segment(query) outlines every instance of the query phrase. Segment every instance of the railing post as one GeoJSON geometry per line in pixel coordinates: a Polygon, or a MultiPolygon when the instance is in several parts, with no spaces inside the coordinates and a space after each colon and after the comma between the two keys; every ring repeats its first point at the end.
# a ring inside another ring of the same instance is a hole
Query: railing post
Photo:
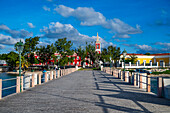
{"type": "Polygon", "coordinates": [[[52,80],[52,71],[50,71],[50,80],[52,80]]]}
{"type": "Polygon", "coordinates": [[[21,92],[23,92],[23,76],[21,76],[21,92]]]}
{"type": "Polygon", "coordinates": [[[150,66],[152,66],[152,62],[150,62],[150,66]]]}
{"type": "Polygon", "coordinates": [[[129,78],[129,74],[128,76],[129,72],[127,71],[125,71],[125,82],[129,82],[128,80],[129,78]]]}
{"type": "Polygon", "coordinates": [[[20,91],[20,78],[21,77],[17,76],[16,83],[16,93],[19,93],[20,91]]]}
{"type": "Polygon", "coordinates": [[[158,86],[158,91],[157,95],[158,97],[162,97],[162,84],[163,80],[162,77],[158,77],[157,80],[158,84],[157,82],[158,86]]]}
{"type": "Polygon", "coordinates": [[[121,80],[123,80],[124,71],[121,71],[121,80]]]}
{"type": "Polygon", "coordinates": [[[33,88],[35,86],[34,83],[34,74],[32,74],[32,84],[31,82],[33,88]]]}
{"type": "Polygon", "coordinates": [[[47,72],[45,72],[45,81],[46,83],[48,78],[47,77],[47,72]]]}
{"type": "Polygon", "coordinates": [[[127,81],[131,84],[132,73],[130,71],[129,74],[128,80],[130,81],[127,81]]]}
{"type": "Polygon", "coordinates": [[[53,73],[53,78],[56,79],[56,70],[54,70],[53,73]]]}
{"type": "Polygon", "coordinates": [[[147,92],[151,92],[150,86],[151,87],[150,81],[150,77],[148,75],[147,78],[147,92]]]}
{"type": "Polygon", "coordinates": [[[134,86],[136,86],[136,81],[137,83],[136,78],[136,73],[134,73],[134,86]]]}
{"type": "Polygon", "coordinates": [[[41,83],[41,73],[39,73],[38,76],[38,82],[40,86],[41,83]]]}
{"type": "Polygon", "coordinates": [[[139,74],[139,88],[142,88],[142,83],[143,85],[142,80],[143,75],[139,74]]]}
{"type": "Polygon", "coordinates": [[[57,73],[57,78],[61,77],[60,76],[60,69],[58,70],[57,71],[58,75],[57,73]]]}
{"type": "Polygon", "coordinates": [[[131,67],[131,62],[129,62],[129,66],[131,67]]]}
{"type": "Polygon", "coordinates": [[[2,79],[0,79],[0,99],[2,99],[2,79]]]}

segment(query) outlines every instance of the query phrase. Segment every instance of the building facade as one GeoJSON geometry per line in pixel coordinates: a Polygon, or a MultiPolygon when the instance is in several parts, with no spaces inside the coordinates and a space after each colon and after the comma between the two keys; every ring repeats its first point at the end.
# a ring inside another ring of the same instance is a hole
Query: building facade
{"type": "MultiPolygon", "coordinates": [[[[145,63],[146,64],[151,64],[149,63],[156,64],[158,63],[158,66],[170,66],[170,53],[162,53],[160,54],[152,54],[148,55],[140,54],[127,54],[125,58],[126,59],[130,58],[130,55],[134,55],[138,58],[136,59],[139,65],[141,65],[145,63]]],[[[123,58],[123,55],[121,55],[120,58],[123,58]]]]}

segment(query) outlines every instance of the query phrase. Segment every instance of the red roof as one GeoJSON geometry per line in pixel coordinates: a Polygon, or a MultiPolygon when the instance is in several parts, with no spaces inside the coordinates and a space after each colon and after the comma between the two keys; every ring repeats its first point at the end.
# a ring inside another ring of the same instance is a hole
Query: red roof
{"type": "MultiPolygon", "coordinates": [[[[166,55],[170,55],[170,53],[160,53],[158,54],[150,54],[150,56],[157,56],[166,55]]],[[[147,56],[145,54],[141,54],[131,53],[127,53],[127,55],[136,55],[147,56]]],[[[122,53],[121,55],[123,55],[122,53]]]]}

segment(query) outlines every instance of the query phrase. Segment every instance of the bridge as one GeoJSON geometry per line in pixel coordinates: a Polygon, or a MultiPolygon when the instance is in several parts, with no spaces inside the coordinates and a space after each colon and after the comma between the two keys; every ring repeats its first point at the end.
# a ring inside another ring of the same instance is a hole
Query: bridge
{"type": "Polygon", "coordinates": [[[89,113],[104,113],[127,112],[158,112],[156,113],[165,112],[170,112],[170,100],[156,97],[153,93],[149,93],[130,84],[120,80],[113,76],[104,72],[100,71],[77,71],[62,77],[37,86],[29,89],[26,91],[9,96],[4,98],[0,100],[0,112],[3,113],[34,113],[32,112],[41,113],[43,112],[48,113],[89,113]]]}

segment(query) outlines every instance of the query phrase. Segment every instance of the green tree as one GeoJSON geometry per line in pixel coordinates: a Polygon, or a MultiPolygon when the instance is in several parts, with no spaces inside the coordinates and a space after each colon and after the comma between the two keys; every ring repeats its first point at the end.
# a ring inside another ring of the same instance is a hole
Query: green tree
{"type": "MultiPolygon", "coordinates": [[[[35,59],[34,52],[38,51],[37,50],[37,46],[39,43],[39,41],[40,37],[33,37],[35,38],[30,37],[30,38],[25,39],[24,47],[22,52],[21,55],[25,57],[24,59],[28,61],[30,65],[31,64],[37,63],[37,60],[35,59]]],[[[18,50],[17,45],[17,43],[19,43],[18,41],[15,45],[16,52],[18,50]]]]}
{"type": "Polygon", "coordinates": [[[144,54],[146,55],[150,55],[150,53],[148,52],[146,53],[144,54]]]}
{"type": "Polygon", "coordinates": [[[37,55],[39,56],[38,60],[44,65],[46,63],[48,67],[48,63],[47,62],[51,63],[50,62],[50,59],[56,58],[54,54],[56,52],[56,48],[53,43],[51,45],[43,46],[39,46],[41,47],[37,48],[37,55]]]}
{"type": "Polygon", "coordinates": [[[76,50],[75,51],[77,54],[81,59],[81,65],[83,68],[83,64],[85,61],[86,56],[87,58],[87,54],[86,50],[81,48],[81,46],[78,46],[80,47],[76,50]]]}
{"type": "Polygon", "coordinates": [[[131,62],[132,64],[136,63],[138,57],[137,56],[133,54],[132,56],[131,54],[129,59],[128,57],[125,61],[125,63],[127,63],[131,62]]]}
{"type": "Polygon", "coordinates": [[[8,52],[7,58],[7,62],[9,66],[13,69],[15,66],[16,68],[16,63],[19,59],[19,55],[16,53],[12,51],[9,53],[8,52]]]}
{"type": "Polygon", "coordinates": [[[7,60],[7,55],[9,54],[0,54],[0,60],[7,60]]]}
{"type": "MultiPolygon", "coordinates": [[[[93,63],[93,65],[91,66],[98,68],[99,68],[99,61],[101,57],[102,56],[95,51],[95,47],[93,43],[92,42],[88,44],[86,42],[86,50],[88,57],[89,59],[90,57],[90,59],[93,63]]],[[[90,63],[91,65],[91,62],[90,63]]]]}
{"type": "MultiPolygon", "coordinates": [[[[108,46],[107,50],[108,52],[107,57],[109,57],[109,62],[111,57],[111,60],[114,60],[114,63],[118,60],[120,59],[120,55],[121,51],[120,52],[120,47],[117,48],[112,46],[113,45],[109,46],[108,46]]],[[[107,60],[108,62],[108,59],[107,60]]]]}
{"type": "Polygon", "coordinates": [[[64,39],[59,39],[55,42],[55,46],[57,50],[57,51],[61,56],[61,58],[59,60],[59,64],[60,66],[64,66],[64,70],[67,63],[68,65],[68,62],[72,62],[73,60],[73,58],[68,56],[74,55],[73,54],[74,52],[75,51],[71,50],[72,45],[73,45],[71,41],[67,41],[67,38],[62,38],[64,39]]]}
{"type": "Polygon", "coordinates": [[[105,47],[101,53],[101,61],[104,63],[110,60],[109,57],[111,55],[108,55],[108,52],[106,48],[105,47]]]}

